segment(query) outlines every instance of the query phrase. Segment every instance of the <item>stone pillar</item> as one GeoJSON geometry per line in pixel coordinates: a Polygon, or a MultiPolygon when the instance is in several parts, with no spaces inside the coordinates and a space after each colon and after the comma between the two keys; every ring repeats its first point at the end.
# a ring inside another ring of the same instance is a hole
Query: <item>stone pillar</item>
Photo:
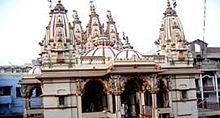
{"type": "Polygon", "coordinates": [[[204,100],[204,96],[203,83],[203,78],[201,73],[200,76],[200,85],[201,97],[202,102],[204,100]]]}
{"type": "Polygon", "coordinates": [[[112,96],[109,92],[107,95],[108,106],[108,110],[111,112],[109,113],[113,113],[113,103],[112,96]]]}
{"type": "Polygon", "coordinates": [[[215,88],[216,92],[216,102],[219,103],[219,99],[218,88],[218,81],[216,73],[214,74],[215,84],[216,90],[215,88]]]}
{"type": "Polygon", "coordinates": [[[145,101],[144,92],[141,91],[139,94],[140,94],[139,97],[139,102],[140,112],[140,116],[141,118],[144,113],[145,115],[145,101]]]}
{"type": "Polygon", "coordinates": [[[158,80],[156,77],[156,75],[152,75],[152,76],[149,80],[149,84],[147,88],[147,90],[151,93],[152,103],[152,118],[158,118],[158,112],[157,103],[157,99],[156,94],[158,90],[158,84],[157,86],[158,80]]]}
{"type": "Polygon", "coordinates": [[[34,87],[30,85],[21,85],[21,91],[20,91],[23,98],[24,108],[23,116],[24,118],[28,118],[28,111],[31,107],[30,104],[31,106],[30,101],[30,96],[31,98],[30,94],[30,90],[34,87]]]}
{"type": "Polygon", "coordinates": [[[170,90],[168,93],[169,97],[168,100],[169,98],[169,103],[168,103],[170,108],[172,108],[172,92],[170,90]]]}
{"type": "Polygon", "coordinates": [[[110,92],[112,92],[115,96],[115,110],[116,118],[121,118],[121,100],[120,96],[122,92],[123,88],[122,90],[122,81],[124,80],[122,80],[120,75],[112,75],[110,79],[109,78],[109,83],[110,87],[109,85],[110,92]]]}
{"type": "Polygon", "coordinates": [[[78,111],[77,109],[78,114],[78,118],[82,118],[82,100],[81,95],[77,95],[77,107],[78,111]]]}
{"type": "Polygon", "coordinates": [[[107,105],[106,101],[106,97],[108,96],[103,95],[102,98],[102,103],[103,107],[102,105],[104,111],[105,110],[107,109],[106,103],[107,105]]]}
{"type": "Polygon", "coordinates": [[[212,86],[214,90],[216,89],[215,86],[215,80],[214,76],[211,76],[212,82],[212,86]]]}
{"type": "Polygon", "coordinates": [[[23,117],[26,118],[28,117],[27,110],[30,109],[29,102],[29,98],[28,97],[24,97],[24,108],[23,117]]]}
{"type": "Polygon", "coordinates": [[[148,101],[147,99],[148,106],[152,105],[151,94],[149,94],[151,93],[147,94],[148,101]]]}
{"type": "Polygon", "coordinates": [[[131,116],[136,116],[135,105],[135,94],[132,94],[131,97],[131,109],[130,107],[131,111],[131,116]]]}
{"type": "Polygon", "coordinates": [[[120,94],[115,94],[115,101],[116,105],[115,103],[116,111],[116,118],[121,118],[121,105],[120,98],[120,94]]]}
{"type": "Polygon", "coordinates": [[[157,100],[156,93],[152,93],[152,118],[158,118],[158,113],[157,104],[157,100]]]}
{"type": "Polygon", "coordinates": [[[27,101],[27,109],[31,109],[31,101],[29,97],[28,96],[26,103],[27,101]]]}
{"type": "Polygon", "coordinates": [[[81,86],[82,88],[81,84],[82,84],[80,80],[79,79],[76,83],[76,94],[77,108],[77,116],[78,118],[82,118],[82,90],[81,86]]]}

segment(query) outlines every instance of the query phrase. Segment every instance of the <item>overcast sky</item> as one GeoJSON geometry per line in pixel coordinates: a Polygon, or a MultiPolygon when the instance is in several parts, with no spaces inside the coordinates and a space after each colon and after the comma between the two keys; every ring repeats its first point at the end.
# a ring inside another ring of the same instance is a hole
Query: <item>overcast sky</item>
{"type": "MultiPolygon", "coordinates": [[[[40,50],[38,42],[42,40],[45,34],[45,27],[47,26],[49,19],[49,5],[48,0],[0,0],[0,56],[0,65],[10,65],[10,63],[14,65],[21,65],[25,63],[30,63],[32,59],[36,59],[40,50]]],[[[155,48],[154,41],[158,38],[160,25],[166,6],[166,0],[96,0],[97,13],[100,15],[100,19],[102,23],[106,23],[106,10],[112,10],[112,15],[116,23],[116,24],[121,37],[123,32],[129,36],[130,41],[134,48],[140,52],[146,54],[152,52],[155,48]]],[[[176,0],[177,4],[176,11],[182,23],[187,41],[192,41],[196,39],[202,39],[203,27],[203,0],[176,0]]],[[[207,10],[206,29],[205,40],[211,47],[220,47],[220,0],[207,0],[207,10]]],[[[89,7],[89,0],[62,0],[62,2],[68,11],[69,21],[72,21],[72,10],[77,10],[84,29],[89,19],[90,8],[89,7]]],[[[52,0],[54,4],[57,2],[57,0],[52,0]]]]}

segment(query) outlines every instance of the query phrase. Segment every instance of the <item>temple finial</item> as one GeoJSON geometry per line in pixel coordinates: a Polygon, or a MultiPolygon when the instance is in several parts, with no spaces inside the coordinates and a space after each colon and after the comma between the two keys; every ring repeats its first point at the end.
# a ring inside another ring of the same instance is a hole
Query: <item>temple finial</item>
{"type": "Polygon", "coordinates": [[[73,16],[72,16],[74,20],[75,21],[79,21],[79,19],[78,14],[76,10],[73,10],[73,16]]]}
{"type": "Polygon", "coordinates": [[[173,8],[175,9],[177,5],[177,4],[176,0],[173,0],[173,8]]]}
{"type": "Polygon", "coordinates": [[[107,17],[109,21],[113,21],[112,14],[111,16],[111,11],[109,10],[107,10],[107,17]]]}
{"type": "Polygon", "coordinates": [[[171,7],[170,2],[171,1],[167,0],[167,7],[170,8],[171,7]]]}
{"type": "Polygon", "coordinates": [[[58,0],[58,3],[61,3],[61,0],[58,0]]]}
{"type": "Polygon", "coordinates": [[[49,7],[51,10],[52,8],[52,0],[48,0],[49,4],[50,4],[49,7]]]}
{"type": "Polygon", "coordinates": [[[127,35],[126,37],[123,31],[123,40],[125,40],[125,45],[122,47],[125,49],[133,49],[133,45],[132,47],[130,43],[127,35]]]}
{"type": "Polygon", "coordinates": [[[78,18],[78,14],[76,10],[73,10],[73,18],[78,18]]]}
{"type": "Polygon", "coordinates": [[[94,0],[90,0],[90,9],[93,13],[94,12],[96,8],[95,7],[95,1],[94,0]]]}

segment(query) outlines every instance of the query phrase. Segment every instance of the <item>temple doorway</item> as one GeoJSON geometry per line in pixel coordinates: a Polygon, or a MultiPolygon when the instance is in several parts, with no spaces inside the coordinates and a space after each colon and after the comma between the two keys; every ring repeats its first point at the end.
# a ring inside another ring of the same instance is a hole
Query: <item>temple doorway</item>
{"type": "Polygon", "coordinates": [[[129,117],[135,117],[139,116],[140,112],[139,103],[139,98],[138,94],[140,82],[138,79],[132,79],[128,80],[125,84],[124,90],[122,94],[121,95],[121,102],[125,109],[125,114],[129,117]]]}
{"type": "Polygon", "coordinates": [[[85,85],[84,90],[82,97],[82,111],[85,112],[99,112],[105,110],[107,107],[107,95],[104,91],[104,85],[101,80],[92,80],[88,81],[85,85]]]}

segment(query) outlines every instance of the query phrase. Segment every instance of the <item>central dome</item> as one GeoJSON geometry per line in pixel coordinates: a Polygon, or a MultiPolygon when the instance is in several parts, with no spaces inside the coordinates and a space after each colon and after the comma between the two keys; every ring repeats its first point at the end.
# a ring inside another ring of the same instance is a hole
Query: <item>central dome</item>
{"type": "Polygon", "coordinates": [[[96,47],[93,49],[89,51],[84,55],[87,56],[102,56],[110,58],[114,58],[118,53],[120,51],[115,48],[110,46],[99,46],[97,47],[96,47]]]}
{"type": "Polygon", "coordinates": [[[105,64],[105,63],[110,61],[113,60],[114,60],[115,56],[118,54],[119,50],[113,47],[107,46],[99,46],[97,47],[96,47],[93,49],[89,51],[83,56],[81,57],[83,58],[82,63],[87,64],[105,64]]]}
{"type": "Polygon", "coordinates": [[[139,58],[137,59],[143,58],[143,55],[139,52],[135,50],[131,49],[126,49],[124,50],[119,52],[116,56],[116,60],[121,60],[135,58],[139,58]]]}
{"type": "Polygon", "coordinates": [[[93,48],[95,49],[90,50],[83,56],[82,57],[83,60],[82,61],[83,64],[105,64],[105,63],[110,61],[113,60],[114,60],[115,56],[118,54],[119,50],[113,47],[109,46],[99,46],[97,47],[93,48]]]}

